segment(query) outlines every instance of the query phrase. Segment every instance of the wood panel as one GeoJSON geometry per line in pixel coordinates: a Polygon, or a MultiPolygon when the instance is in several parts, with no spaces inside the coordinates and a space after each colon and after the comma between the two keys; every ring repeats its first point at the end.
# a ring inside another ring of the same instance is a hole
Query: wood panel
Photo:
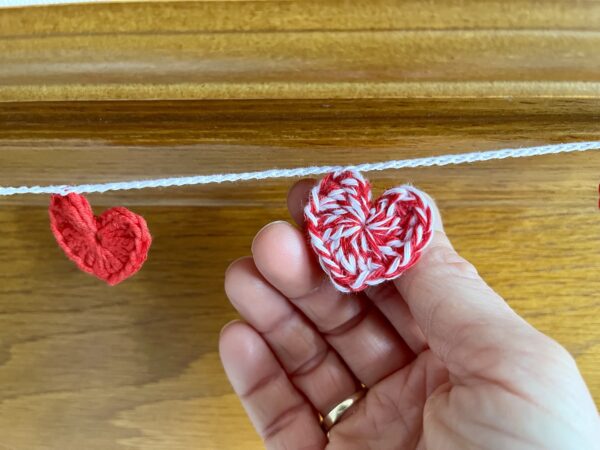
{"type": "MultiPolygon", "coordinates": [[[[63,184],[387,160],[502,148],[600,139],[600,1],[409,0],[337,1],[220,1],[124,3],[43,7],[0,10],[0,185],[63,184]]],[[[253,234],[268,221],[287,217],[284,195],[292,179],[93,195],[89,197],[96,210],[122,203],[145,215],[155,239],[148,263],[136,277],[112,289],[78,271],[59,251],[48,229],[47,196],[0,197],[0,449],[216,449],[261,448],[223,374],[216,351],[219,328],[235,316],[222,291],[223,273],[230,261],[248,252],[253,234]]],[[[600,151],[458,166],[381,172],[370,175],[377,190],[409,180],[435,197],[443,211],[447,230],[459,251],[476,264],[482,274],[527,320],[562,343],[574,354],[596,401],[600,405],[600,213],[598,206],[600,151]]]]}
{"type": "MultiPolygon", "coordinates": [[[[148,263],[136,277],[112,289],[77,271],[58,249],[49,231],[45,195],[2,199],[0,219],[0,444],[13,449],[126,449],[261,448],[223,374],[216,352],[219,327],[235,316],[222,292],[223,272],[231,260],[248,253],[253,233],[270,220],[286,218],[285,193],[292,180],[269,181],[91,196],[96,211],[121,202],[146,216],[155,239],[148,263]]],[[[321,102],[188,102],[5,104],[0,107],[0,180],[16,183],[99,181],[149,175],[176,174],[335,162],[340,163],[552,142],[599,139],[598,105],[592,100],[422,102],[408,101],[321,102]]],[[[574,354],[596,400],[600,404],[600,214],[598,207],[600,151],[517,160],[493,161],[465,166],[390,171],[371,175],[377,190],[409,180],[431,193],[441,206],[448,232],[459,250],[476,264],[485,278],[529,321],[562,343],[574,354]]]]}
{"type": "MultiPolygon", "coordinates": [[[[69,184],[296,167],[311,165],[346,164],[447,154],[583,140],[600,140],[599,101],[594,99],[566,100],[520,99],[448,100],[279,101],[111,102],[0,103],[0,172],[2,185],[42,184],[69,184]]],[[[243,189],[227,186],[192,187],[105,194],[102,201],[109,203],[191,205],[255,204],[273,205],[273,182],[245,183],[243,189]]],[[[561,157],[488,163],[469,167],[477,176],[452,180],[478,196],[481,173],[492,181],[498,168],[527,168],[527,178],[518,170],[508,174],[513,182],[536,182],[543,179],[561,157]]],[[[460,169],[444,167],[407,171],[405,176],[429,187],[460,169]]],[[[33,196],[0,198],[0,203],[38,203],[46,200],[33,196]]],[[[592,179],[597,173],[594,164],[583,163],[576,169],[592,179]]],[[[594,161],[594,155],[574,156],[577,161],[594,161]]]]}
{"type": "Polygon", "coordinates": [[[226,2],[164,2],[70,5],[0,10],[0,101],[35,100],[290,98],[502,97],[598,97],[600,90],[600,3],[596,1],[417,1],[400,2],[385,0],[368,2],[308,1],[226,2]]]}

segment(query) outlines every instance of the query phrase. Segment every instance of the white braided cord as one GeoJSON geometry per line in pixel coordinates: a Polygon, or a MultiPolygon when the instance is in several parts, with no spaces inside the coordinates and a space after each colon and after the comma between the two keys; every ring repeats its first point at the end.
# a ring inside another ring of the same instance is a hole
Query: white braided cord
{"type": "Polygon", "coordinates": [[[162,178],[91,184],[31,186],[0,186],[0,196],[8,196],[26,194],[54,194],[65,195],[69,193],[104,193],[109,191],[132,190],[193,185],[216,184],[230,182],[321,175],[339,170],[354,170],[362,172],[378,171],[394,169],[453,165],[510,158],[518,158],[543,155],[600,150],[600,141],[589,141],[520,148],[511,148],[489,151],[442,155],[420,158],[364,163],[352,166],[317,166],[244,172],[162,178]]]}

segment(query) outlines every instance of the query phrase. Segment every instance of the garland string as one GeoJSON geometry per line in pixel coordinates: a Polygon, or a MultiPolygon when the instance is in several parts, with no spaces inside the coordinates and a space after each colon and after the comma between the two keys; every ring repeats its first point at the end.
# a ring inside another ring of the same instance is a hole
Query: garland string
{"type": "Polygon", "coordinates": [[[339,170],[353,170],[363,172],[378,171],[395,169],[453,165],[510,158],[518,158],[543,155],[600,150],[600,141],[589,141],[518,148],[511,148],[496,150],[443,155],[409,159],[371,162],[348,166],[316,166],[233,173],[226,173],[137,180],[91,184],[31,186],[0,186],[0,196],[8,196],[26,194],[51,194],[66,195],[70,193],[82,194],[87,193],[104,193],[109,191],[132,190],[152,188],[163,188],[176,186],[199,185],[229,182],[321,175],[339,170]]]}

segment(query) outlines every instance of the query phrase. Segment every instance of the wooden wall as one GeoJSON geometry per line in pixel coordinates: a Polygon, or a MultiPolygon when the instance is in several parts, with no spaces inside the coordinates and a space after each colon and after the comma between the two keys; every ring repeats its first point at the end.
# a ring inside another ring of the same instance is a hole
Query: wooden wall
{"type": "MultiPolygon", "coordinates": [[[[97,182],[323,164],[344,164],[553,143],[600,139],[600,1],[390,1],[221,1],[129,3],[43,7],[0,10],[0,185],[97,182]]],[[[155,239],[148,263],[136,277],[112,289],[78,271],[58,250],[49,230],[45,196],[0,197],[0,449],[232,449],[261,447],[221,369],[216,349],[220,326],[235,316],[222,291],[223,272],[231,260],[248,252],[253,234],[268,221],[287,217],[284,195],[292,179],[91,195],[96,211],[121,203],[145,215],[155,239]]],[[[376,190],[409,180],[430,193],[441,207],[449,234],[459,251],[476,264],[482,274],[527,320],[565,345],[575,356],[596,401],[600,403],[600,217],[598,207],[600,152],[493,161],[465,166],[388,171],[371,175],[376,190]]]]}

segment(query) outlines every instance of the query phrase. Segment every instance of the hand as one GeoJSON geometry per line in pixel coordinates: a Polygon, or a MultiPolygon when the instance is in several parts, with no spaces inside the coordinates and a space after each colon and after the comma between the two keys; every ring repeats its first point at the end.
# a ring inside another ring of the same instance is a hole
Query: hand
{"type": "MultiPolygon", "coordinates": [[[[319,267],[301,231],[286,222],[271,223],[258,232],[252,246],[252,256],[236,260],[226,272],[225,287],[229,299],[244,319],[225,325],[220,338],[220,355],[230,381],[267,448],[274,449],[491,449],[596,449],[600,444],[600,423],[597,410],[572,358],[566,350],[523,320],[481,279],[473,266],[457,255],[442,230],[438,214],[438,231],[419,262],[396,281],[376,286],[359,295],[345,295],[335,290],[319,267]],[[326,435],[320,426],[317,412],[325,416],[333,407],[359,390],[362,383],[369,391],[326,435]]],[[[290,214],[302,225],[302,204],[315,181],[303,180],[291,189],[288,200],[290,214]]]]}

